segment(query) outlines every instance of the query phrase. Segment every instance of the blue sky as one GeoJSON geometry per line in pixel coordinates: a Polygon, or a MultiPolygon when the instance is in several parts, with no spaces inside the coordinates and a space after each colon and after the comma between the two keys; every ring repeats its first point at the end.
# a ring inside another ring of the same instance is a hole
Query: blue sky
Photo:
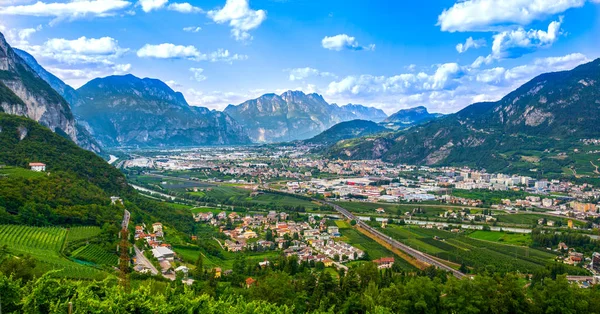
{"type": "Polygon", "coordinates": [[[129,73],[142,77],[158,78],[168,83],[173,89],[183,92],[190,104],[221,110],[228,104],[237,104],[265,93],[295,89],[322,94],[326,100],[340,104],[357,103],[381,108],[390,114],[400,109],[422,105],[435,112],[454,112],[474,102],[497,99],[539,73],[568,69],[600,56],[600,0],[532,0],[390,1],[328,0],[208,0],[204,1],[144,0],[137,1],[119,0],[0,0],[0,29],[12,45],[31,52],[43,66],[76,88],[96,77],[129,73]]]}

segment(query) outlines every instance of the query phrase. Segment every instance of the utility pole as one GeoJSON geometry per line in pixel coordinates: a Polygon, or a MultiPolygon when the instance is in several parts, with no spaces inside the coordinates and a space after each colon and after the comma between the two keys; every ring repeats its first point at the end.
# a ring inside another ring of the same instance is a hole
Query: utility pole
{"type": "Polygon", "coordinates": [[[120,232],[120,236],[121,240],[119,246],[120,255],[119,262],[119,267],[120,271],[119,276],[120,280],[120,284],[125,290],[125,291],[129,292],[130,287],[128,274],[130,265],[129,248],[130,244],[129,239],[128,225],[130,217],[130,213],[126,210],[125,210],[122,224],[122,228],[120,232]]]}

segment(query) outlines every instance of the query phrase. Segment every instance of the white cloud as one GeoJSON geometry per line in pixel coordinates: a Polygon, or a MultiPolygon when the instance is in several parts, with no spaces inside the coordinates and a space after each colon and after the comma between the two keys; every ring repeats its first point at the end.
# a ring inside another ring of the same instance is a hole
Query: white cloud
{"type": "Polygon", "coordinates": [[[498,100],[527,81],[540,74],[548,72],[566,70],[570,69],[589,60],[584,54],[574,53],[565,56],[535,59],[531,63],[511,68],[498,67],[487,69],[481,69],[450,63],[438,65],[432,73],[405,73],[392,76],[353,75],[331,82],[325,92],[328,100],[340,103],[361,103],[375,106],[391,113],[403,108],[425,105],[432,111],[445,113],[454,112],[474,102],[498,100]]]}
{"type": "Polygon", "coordinates": [[[515,30],[502,32],[494,35],[492,50],[493,57],[497,59],[512,58],[517,58],[523,55],[534,51],[539,48],[551,46],[559,37],[562,18],[558,21],[554,21],[549,24],[547,31],[539,30],[532,30],[526,31],[521,27],[515,30]]]}
{"type": "Polygon", "coordinates": [[[189,45],[190,46],[175,45],[171,43],[162,43],[164,44],[154,45],[147,44],[137,51],[137,56],[143,58],[168,59],[186,59],[195,61],[226,62],[230,63],[234,61],[239,61],[248,59],[246,55],[232,54],[227,50],[223,49],[218,49],[218,50],[207,54],[205,53],[201,53],[196,47],[189,45]]]}
{"type": "Polygon", "coordinates": [[[346,34],[340,34],[333,36],[329,37],[327,36],[322,39],[322,47],[326,49],[338,51],[345,50],[374,50],[376,45],[372,44],[367,46],[361,46],[355,38],[350,36],[346,34]]]}
{"type": "Polygon", "coordinates": [[[303,80],[309,77],[315,76],[322,77],[336,77],[336,75],[332,73],[328,72],[322,72],[316,69],[308,67],[304,67],[306,68],[300,68],[288,69],[284,71],[289,72],[289,80],[292,81],[296,81],[303,80]]]}
{"type": "Polygon", "coordinates": [[[475,40],[471,37],[469,37],[464,44],[462,43],[457,44],[456,49],[459,53],[463,53],[467,51],[472,48],[475,49],[482,47],[486,45],[486,40],[482,38],[480,39],[475,40]]]}
{"type": "Polygon", "coordinates": [[[541,48],[547,48],[556,42],[561,34],[561,30],[562,16],[558,21],[554,21],[549,24],[547,31],[541,30],[531,30],[527,31],[520,27],[515,30],[504,31],[494,35],[491,54],[485,57],[481,56],[476,59],[471,66],[477,68],[485,64],[488,65],[496,60],[507,59],[513,59],[518,58],[526,54],[531,53],[541,48]]]}
{"type": "MultiPolygon", "coordinates": [[[[467,0],[463,1],[459,1],[450,8],[442,12],[438,18],[438,26],[440,26],[442,31],[456,32],[477,31],[486,31],[497,30],[504,26],[517,25],[527,25],[534,21],[542,19],[552,15],[561,13],[571,8],[582,7],[586,2],[586,0],[557,0],[553,1],[543,0],[467,0]]],[[[598,3],[598,0],[592,1],[598,3]]]]}
{"type": "Polygon", "coordinates": [[[10,29],[3,25],[0,25],[0,29],[4,34],[5,38],[12,46],[17,47],[26,47],[29,43],[29,38],[35,33],[43,29],[42,28],[41,24],[34,28],[16,29],[10,29]]]}
{"type": "Polygon", "coordinates": [[[183,28],[183,31],[188,32],[196,33],[202,30],[202,28],[198,26],[199,27],[193,26],[189,27],[187,27],[183,28]]]}
{"type": "Polygon", "coordinates": [[[204,69],[200,68],[189,68],[190,72],[192,72],[192,78],[190,78],[198,82],[201,82],[207,79],[207,78],[204,74],[203,76],[204,69]]]}
{"type": "Polygon", "coordinates": [[[168,0],[139,0],[138,4],[142,7],[142,10],[146,13],[151,11],[160,9],[164,7],[168,2],[168,0]]]}
{"type": "Polygon", "coordinates": [[[202,13],[203,11],[201,8],[194,6],[189,3],[173,3],[168,6],[168,10],[175,11],[182,13],[202,13]]]}
{"type": "Polygon", "coordinates": [[[215,91],[209,92],[201,91],[191,88],[190,88],[183,92],[190,105],[207,107],[211,109],[222,110],[226,108],[230,104],[239,104],[247,100],[256,98],[265,93],[265,90],[251,90],[236,92],[229,92],[215,91]]]}
{"type": "Polygon", "coordinates": [[[56,18],[50,23],[55,23],[61,20],[68,19],[70,20],[87,17],[101,17],[112,16],[131,5],[130,2],[122,0],[76,0],[67,2],[54,2],[50,3],[39,1],[33,4],[0,6],[0,15],[18,15],[25,16],[52,17],[56,18]]]}
{"type": "Polygon", "coordinates": [[[93,38],[88,38],[84,36],[74,40],[70,40],[61,38],[56,38],[50,39],[41,45],[24,46],[23,48],[38,58],[55,60],[61,63],[72,64],[92,64],[90,63],[109,65],[113,65],[112,60],[120,57],[128,51],[128,49],[120,47],[117,40],[111,37],[93,38]]]}
{"type": "Polygon", "coordinates": [[[231,28],[231,33],[234,38],[239,41],[246,41],[254,39],[248,32],[260,26],[265,19],[266,21],[266,11],[262,10],[252,10],[249,6],[248,0],[227,0],[225,5],[222,9],[209,11],[208,16],[215,22],[220,24],[228,22],[231,28]]]}

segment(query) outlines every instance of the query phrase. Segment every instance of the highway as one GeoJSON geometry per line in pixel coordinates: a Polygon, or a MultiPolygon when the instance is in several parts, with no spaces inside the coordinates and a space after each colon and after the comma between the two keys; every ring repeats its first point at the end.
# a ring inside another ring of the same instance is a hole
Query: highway
{"type": "Polygon", "coordinates": [[[142,265],[149,269],[153,275],[157,275],[159,272],[137,247],[138,246],[134,246],[134,248],[136,255],[136,259],[137,263],[142,265]]]}
{"type": "Polygon", "coordinates": [[[401,250],[416,259],[439,268],[450,272],[459,279],[466,275],[440,262],[431,256],[429,255],[414,249],[388,236],[363,222],[346,209],[336,204],[328,202],[323,202],[332,207],[338,212],[350,220],[355,220],[360,228],[362,228],[389,244],[395,248],[401,250]]]}

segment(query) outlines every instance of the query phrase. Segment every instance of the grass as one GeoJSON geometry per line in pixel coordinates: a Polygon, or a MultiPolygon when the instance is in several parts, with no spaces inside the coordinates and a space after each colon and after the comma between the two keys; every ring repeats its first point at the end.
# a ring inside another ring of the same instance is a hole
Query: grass
{"type": "Polygon", "coordinates": [[[94,226],[84,226],[80,227],[75,227],[69,228],[67,239],[68,242],[76,242],[88,240],[93,238],[97,236],[101,233],[100,227],[94,226]]]}
{"type": "MultiPolygon", "coordinates": [[[[569,219],[567,218],[558,217],[540,214],[520,213],[515,214],[502,214],[496,216],[498,222],[505,223],[516,224],[529,225],[533,225],[537,224],[538,220],[542,218],[546,218],[547,220],[556,221],[554,222],[560,221],[564,227],[567,225],[569,219]]],[[[573,220],[574,225],[580,225],[583,223],[573,220]]]]}
{"type": "Polygon", "coordinates": [[[7,176],[25,178],[29,179],[30,178],[37,178],[46,175],[46,174],[42,172],[38,172],[22,168],[5,166],[7,167],[4,167],[0,168],[0,177],[3,176],[7,176]]]}
{"type": "Polygon", "coordinates": [[[118,256],[112,252],[108,252],[104,249],[98,245],[94,244],[83,246],[74,252],[73,252],[72,256],[77,259],[80,260],[91,262],[98,265],[117,266],[118,262],[118,256]]]}
{"type": "MultiPolygon", "coordinates": [[[[263,261],[266,259],[272,259],[277,257],[282,253],[278,251],[256,252],[231,252],[223,250],[221,252],[223,255],[223,259],[216,256],[213,256],[202,251],[199,247],[190,245],[191,246],[174,246],[173,249],[186,263],[194,264],[200,255],[202,254],[204,257],[203,261],[206,268],[220,267],[225,270],[228,269],[232,269],[235,260],[239,255],[246,257],[247,264],[254,263],[258,263],[263,261]]],[[[209,241],[215,241],[214,239],[209,241]]]]}
{"type": "MultiPolygon", "coordinates": [[[[553,262],[556,255],[550,252],[517,245],[511,245],[525,240],[526,235],[520,235],[501,232],[491,232],[477,231],[471,232],[466,235],[448,232],[443,230],[418,228],[420,227],[389,225],[387,229],[380,229],[385,233],[412,247],[434,255],[441,259],[456,263],[463,263],[472,268],[475,273],[490,267],[500,272],[511,272],[532,273],[553,262]],[[505,239],[504,244],[500,239],[505,239]]],[[[574,275],[586,274],[588,272],[583,269],[572,266],[566,266],[567,272],[574,275]]]]}
{"type": "Polygon", "coordinates": [[[400,258],[391,251],[352,227],[349,223],[343,220],[336,220],[335,223],[339,228],[342,235],[339,239],[367,253],[370,259],[378,259],[382,257],[396,257],[396,262],[400,264],[403,269],[410,270],[416,269],[410,264],[401,258],[400,258]]]}
{"type": "Polygon", "coordinates": [[[39,275],[51,270],[60,270],[52,276],[82,279],[100,279],[105,277],[105,273],[94,268],[78,264],[63,257],[61,251],[64,244],[67,233],[67,229],[56,227],[34,227],[15,225],[0,225],[0,245],[7,245],[10,252],[15,255],[29,255],[37,260],[36,271],[39,275]]]}
{"type": "Polygon", "coordinates": [[[476,239],[495,242],[500,242],[513,245],[524,246],[529,246],[532,242],[531,235],[527,234],[511,233],[503,232],[487,231],[479,230],[473,232],[469,234],[469,237],[476,239]]]}

